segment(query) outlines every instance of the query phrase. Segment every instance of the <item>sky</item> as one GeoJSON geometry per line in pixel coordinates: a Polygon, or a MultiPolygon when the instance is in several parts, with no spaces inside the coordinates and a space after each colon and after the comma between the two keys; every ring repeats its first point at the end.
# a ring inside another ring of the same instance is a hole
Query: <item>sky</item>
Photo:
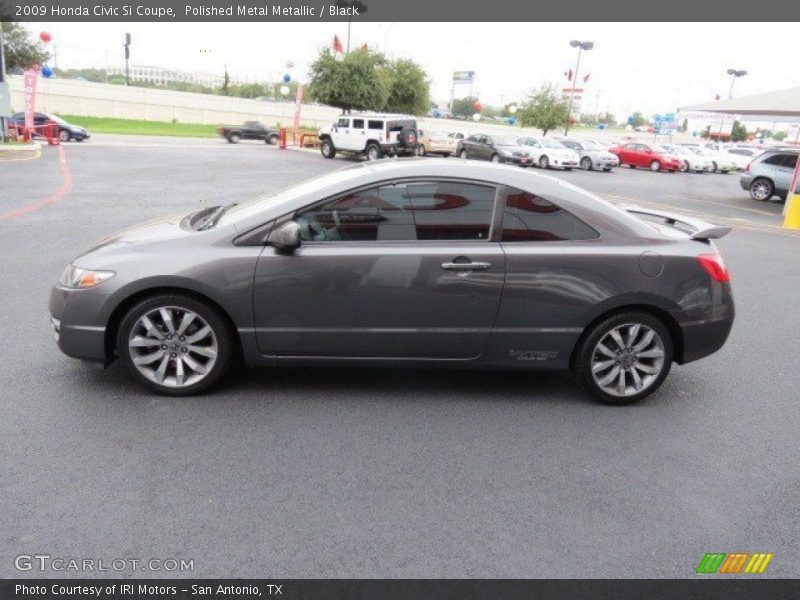
{"type": "MultiPolygon", "coordinates": [[[[566,88],[569,84],[564,73],[574,68],[578,52],[568,44],[573,39],[594,41],[595,47],[581,56],[580,75],[590,74],[583,102],[583,112],[609,112],[621,121],[637,109],[647,116],[673,111],[678,107],[714,100],[717,94],[727,99],[731,78],[725,72],[730,68],[747,70],[749,74],[735,81],[734,96],[799,86],[791,58],[796,55],[796,25],[788,23],[415,23],[352,23],[351,48],[366,43],[392,57],[413,59],[425,69],[431,82],[432,98],[444,106],[450,98],[452,71],[469,70],[477,72],[473,92],[490,105],[522,100],[531,89],[547,81],[566,88]]],[[[320,47],[330,46],[335,35],[347,44],[347,23],[35,23],[27,25],[34,34],[48,30],[53,36],[59,68],[69,68],[123,64],[122,42],[125,31],[132,33],[131,64],[160,66],[194,72],[222,72],[226,63],[230,73],[246,77],[275,79],[287,71],[286,64],[292,62],[291,77],[302,82],[320,47]]],[[[456,86],[455,97],[467,95],[469,86],[456,86]]]]}

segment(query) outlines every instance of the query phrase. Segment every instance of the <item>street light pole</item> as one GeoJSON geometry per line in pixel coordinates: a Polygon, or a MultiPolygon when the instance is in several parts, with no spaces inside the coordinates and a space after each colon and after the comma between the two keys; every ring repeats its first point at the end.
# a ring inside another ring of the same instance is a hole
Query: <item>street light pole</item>
{"type": "Polygon", "coordinates": [[[589,51],[594,47],[594,43],[590,41],[571,40],[570,46],[578,48],[578,52],[575,73],[573,81],[571,83],[570,97],[567,122],[565,125],[564,135],[566,136],[568,132],[572,112],[575,89],[578,79],[581,55],[582,51],[589,51]]]}
{"type": "MultiPolygon", "coordinates": [[[[4,51],[4,45],[2,27],[2,23],[0,23],[0,85],[6,82],[5,58],[4,51]]],[[[0,115],[0,142],[4,143],[8,141],[7,126],[6,117],[0,115]]]]}
{"type": "Polygon", "coordinates": [[[727,69],[727,74],[731,75],[731,83],[729,91],[729,99],[732,99],[732,95],[735,81],[738,77],[742,77],[748,74],[746,70],[727,69]]]}

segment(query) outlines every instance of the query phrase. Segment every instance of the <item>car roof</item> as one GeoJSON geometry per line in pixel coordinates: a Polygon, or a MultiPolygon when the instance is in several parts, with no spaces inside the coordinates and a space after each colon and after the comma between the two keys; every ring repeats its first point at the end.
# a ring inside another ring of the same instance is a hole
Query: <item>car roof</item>
{"type": "Polygon", "coordinates": [[[340,114],[338,118],[345,117],[373,118],[376,119],[409,119],[413,120],[417,118],[411,115],[390,113],[354,113],[350,114],[340,114]]]}

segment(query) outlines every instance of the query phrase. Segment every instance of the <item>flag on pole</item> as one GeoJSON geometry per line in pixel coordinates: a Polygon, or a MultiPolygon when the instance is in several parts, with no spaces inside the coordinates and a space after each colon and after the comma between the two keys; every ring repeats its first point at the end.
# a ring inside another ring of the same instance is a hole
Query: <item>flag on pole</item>
{"type": "Polygon", "coordinates": [[[339,40],[338,35],[335,35],[333,41],[333,49],[334,53],[342,53],[343,51],[343,47],[341,41],[339,40]]]}
{"type": "Polygon", "coordinates": [[[591,73],[587,73],[583,78],[583,82],[586,83],[587,83],[590,77],[591,73]]]}
{"type": "Polygon", "coordinates": [[[573,77],[573,72],[571,68],[568,70],[569,71],[564,73],[568,81],[572,81],[573,77]]]}

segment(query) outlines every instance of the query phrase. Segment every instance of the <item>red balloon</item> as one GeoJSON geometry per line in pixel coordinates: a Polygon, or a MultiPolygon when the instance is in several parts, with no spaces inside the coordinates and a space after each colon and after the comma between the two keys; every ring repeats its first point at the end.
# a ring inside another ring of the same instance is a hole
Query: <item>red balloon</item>
{"type": "Polygon", "coordinates": [[[49,32],[43,31],[42,31],[39,36],[42,42],[47,43],[48,43],[52,40],[52,36],[49,32]]]}
{"type": "Polygon", "coordinates": [[[475,102],[473,106],[473,107],[476,111],[480,112],[482,108],[482,104],[479,102],[475,102]]]}

